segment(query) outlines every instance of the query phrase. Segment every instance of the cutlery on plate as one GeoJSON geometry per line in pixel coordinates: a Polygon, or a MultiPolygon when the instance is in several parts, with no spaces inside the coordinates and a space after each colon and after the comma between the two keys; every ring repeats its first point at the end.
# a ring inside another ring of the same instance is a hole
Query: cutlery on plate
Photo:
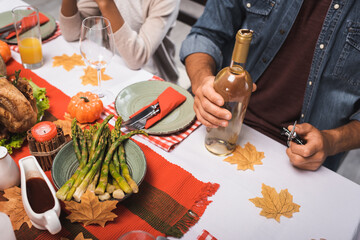
{"type": "Polygon", "coordinates": [[[143,129],[145,126],[147,120],[161,112],[160,111],[159,103],[157,103],[152,105],[151,105],[140,112],[128,120],[121,125],[131,130],[143,129]]]}
{"type": "Polygon", "coordinates": [[[11,24],[10,24],[0,28],[0,33],[2,33],[10,31],[15,31],[15,28],[13,23],[11,24]]]}
{"type": "Polygon", "coordinates": [[[5,40],[6,40],[6,39],[10,34],[11,32],[12,34],[13,30],[11,30],[1,33],[0,34],[0,39],[5,40]]]}

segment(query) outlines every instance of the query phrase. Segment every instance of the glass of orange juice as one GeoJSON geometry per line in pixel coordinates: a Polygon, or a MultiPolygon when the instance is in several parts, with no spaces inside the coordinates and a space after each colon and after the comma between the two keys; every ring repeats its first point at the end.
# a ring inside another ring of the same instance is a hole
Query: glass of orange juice
{"type": "Polygon", "coordinates": [[[40,25],[39,20],[39,12],[37,8],[30,6],[18,6],[20,7],[15,7],[12,11],[13,18],[16,31],[17,41],[20,55],[23,66],[28,69],[35,69],[41,67],[43,64],[42,46],[41,37],[40,25]]]}

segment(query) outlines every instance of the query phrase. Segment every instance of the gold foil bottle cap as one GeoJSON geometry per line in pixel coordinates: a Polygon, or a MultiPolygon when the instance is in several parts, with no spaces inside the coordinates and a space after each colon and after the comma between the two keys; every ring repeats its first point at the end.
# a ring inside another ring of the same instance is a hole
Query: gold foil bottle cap
{"type": "Polygon", "coordinates": [[[237,62],[238,63],[245,63],[248,55],[249,47],[251,40],[252,40],[253,32],[252,30],[245,29],[241,29],[237,32],[236,37],[236,41],[233,52],[233,61],[237,62]]]}
{"type": "Polygon", "coordinates": [[[236,41],[239,41],[241,43],[250,44],[251,40],[252,40],[253,32],[252,30],[246,29],[241,29],[237,32],[236,37],[236,41]]]}

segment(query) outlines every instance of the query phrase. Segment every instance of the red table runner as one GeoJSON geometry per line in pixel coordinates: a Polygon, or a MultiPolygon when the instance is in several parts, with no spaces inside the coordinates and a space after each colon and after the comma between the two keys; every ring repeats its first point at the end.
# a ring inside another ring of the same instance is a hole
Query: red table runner
{"type": "MultiPolygon", "coordinates": [[[[56,235],[52,235],[46,231],[41,231],[33,227],[29,229],[26,224],[23,224],[20,230],[14,231],[18,239],[60,239],[62,236],[73,240],[81,231],[85,238],[100,239],[116,239],[126,232],[137,229],[149,232],[155,236],[170,236],[181,237],[189,228],[195,224],[203,214],[210,202],[209,197],[216,193],[220,185],[212,183],[205,183],[198,180],[191,174],[178,166],[171,163],[148,147],[142,143],[138,143],[145,155],[147,162],[147,171],[145,179],[140,186],[139,193],[134,194],[124,201],[118,204],[114,212],[119,216],[112,222],[108,222],[104,228],[97,225],[84,226],[78,223],[71,223],[66,218],[67,214],[63,210],[61,215],[62,231],[56,235]]],[[[57,118],[63,119],[66,108],[70,98],[58,89],[51,85],[31,71],[23,69],[22,65],[12,59],[8,64],[8,75],[21,68],[20,76],[30,78],[39,86],[47,88],[47,95],[50,101],[50,108],[48,111],[57,118]]],[[[28,147],[25,145],[21,149],[14,151],[13,158],[17,161],[21,158],[29,155],[28,147]]],[[[50,172],[46,172],[50,180],[51,178],[50,172]]]]}

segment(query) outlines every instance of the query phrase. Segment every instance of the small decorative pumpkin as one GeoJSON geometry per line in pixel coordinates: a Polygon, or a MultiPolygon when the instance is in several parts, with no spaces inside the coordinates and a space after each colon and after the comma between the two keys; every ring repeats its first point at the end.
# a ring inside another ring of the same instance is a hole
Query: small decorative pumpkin
{"type": "Polygon", "coordinates": [[[0,40],[0,54],[3,59],[5,63],[11,58],[11,53],[9,45],[5,42],[0,40]]]}
{"type": "Polygon", "coordinates": [[[103,110],[103,104],[101,100],[98,96],[99,95],[89,92],[80,92],[71,98],[71,99],[68,105],[68,112],[72,118],[76,118],[79,123],[89,123],[93,122],[99,118],[103,110]]]}

